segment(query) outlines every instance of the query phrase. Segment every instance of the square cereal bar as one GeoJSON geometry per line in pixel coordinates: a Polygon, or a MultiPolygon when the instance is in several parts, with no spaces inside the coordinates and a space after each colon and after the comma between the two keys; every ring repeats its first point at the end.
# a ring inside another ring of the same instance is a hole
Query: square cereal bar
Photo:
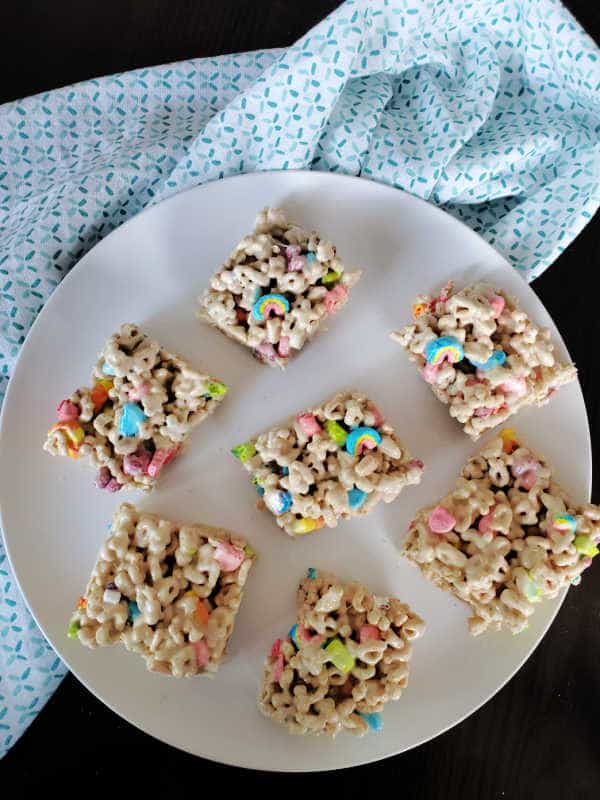
{"type": "Polygon", "coordinates": [[[265,665],[258,707],[264,715],[285,725],[291,733],[335,736],[343,729],[362,736],[370,729],[382,729],[380,713],[388,701],[399,699],[408,682],[412,640],[422,635],[425,624],[408,606],[393,598],[375,596],[359,583],[344,583],[334,576],[310,568],[298,591],[298,620],[287,638],[275,641],[265,665]]]}
{"type": "Polygon", "coordinates": [[[129,650],[141,654],[149,670],[179,677],[216,672],[223,659],[243,594],[242,590],[255,557],[254,552],[243,539],[224,530],[201,525],[177,525],[154,514],[138,511],[133,505],[125,503],[114,513],[111,534],[102,548],[85,592],[69,625],[68,636],[91,648],[121,643],[129,650]]]}
{"type": "Polygon", "coordinates": [[[324,526],[335,527],[339,519],[368,514],[379,501],[392,502],[405,485],[420,483],[424,463],[412,457],[401,444],[391,426],[387,424],[377,407],[363,394],[347,392],[338,394],[320,406],[310,409],[232,450],[250,473],[260,496],[259,508],[265,508],[275,515],[277,524],[290,535],[304,534],[324,526]]]}
{"type": "Polygon", "coordinates": [[[555,357],[549,331],[537,327],[518,306],[515,300],[502,290],[483,283],[474,284],[454,294],[451,282],[443,288],[438,296],[420,295],[413,306],[414,323],[392,334],[392,338],[403,346],[439,399],[449,406],[450,415],[458,420],[467,434],[476,440],[483,431],[498,425],[524,406],[545,404],[558,387],[575,379],[576,371],[572,364],[560,364],[555,357]]]}
{"type": "Polygon", "coordinates": [[[590,504],[576,505],[555,481],[547,463],[517,440],[514,431],[506,429],[479,453],[468,461],[454,489],[435,506],[420,510],[411,524],[403,552],[406,557],[417,564],[424,575],[439,587],[453,593],[471,607],[470,630],[476,635],[488,629],[506,628],[517,634],[525,628],[536,604],[544,598],[554,598],[562,588],[580,582],[580,576],[597,553],[600,540],[600,508],[590,504]]]}
{"type": "Polygon", "coordinates": [[[333,245],[316,234],[289,222],[281,209],[266,208],[257,216],[254,232],[242,239],[225,263],[213,277],[210,286],[200,298],[199,317],[214,325],[227,335],[252,349],[257,358],[267,364],[284,368],[294,353],[301,350],[306,342],[313,337],[330,314],[334,313],[347,301],[349,291],[360,278],[361,271],[347,272],[333,245]]]}
{"type": "Polygon", "coordinates": [[[100,355],[92,376],[92,388],[83,387],[61,402],[57,408],[58,422],[49,430],[44,449],[52,454],[86,459],[98,469],[96,486],[114,492],[124,487],[148,490],[153,487],[162,468],[179,454],[191,430],[218,406],[227,392],[227,387],[216,379],[194,369],[179,357],[165,351],[135,325],[125,324],[109,339],[100,355]]]}

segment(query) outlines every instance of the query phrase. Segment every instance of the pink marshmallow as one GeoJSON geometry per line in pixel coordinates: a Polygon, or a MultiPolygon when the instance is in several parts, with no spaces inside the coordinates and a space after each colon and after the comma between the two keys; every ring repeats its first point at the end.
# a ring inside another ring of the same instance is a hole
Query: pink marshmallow
{"type": "Polygon", "coordinates": [[[440,364],[426,364],[422,371],[422,375],[424,379],[427,383],[435,385],[437,382],[437,376],[442,363],[441,361],[440,364]]]}
{"type": "Polygon", "coordinates": [[[499,295],[494,295],[489,301],[491,307],[493,312],[494,319],[499,318],[503,311],[506,303],[505,299],[499,295]]]}
{"type": "Polygon", "coordinates": [[[210,655],[208,647],[204,639],[202,639],[193,643],[197,665],[200,669],[208,663],[210,655]]]}
{"type": "Polygon", "coordinates": [[[281,679],[283,673],[284,667],[284,656],[280,653],[277,657],[275,662],[273,666],[272,677],[272,682],[278,683],[281,679]]]}
{"type": "Polygon", "coordinates": [[[360,643],[365,643],[363,642],[378,640],[381,638],[379,629],[374,625],[369,624],[365,624],[360,627],[359,633],[359,637],[360,643]]]}
{"type": "Polygon", "coordinates": [[[527,383],[525,379],[521,377],[513,377],[515,378],[510,378],[497,386],[504,394],[512,394],[518,397],[524,396],[527,392],[527,383]]]}
{"type": "Polygon", "coordinates": [[[79,409],[72,401],[65,399],[58,404],[57,411],[57,416],[59,421],[73,421],[79,419],[79,409]]]}
{"type": "Polygon", "coordinates": [[[485,534],[489,532],[493,532],[493,516],[496,506],[493,506],[491,510],[487,514],[483,515],[479,521],[478,526],[478,531],[483,534],[485,534]]]}
{"type": "Polygon", "coordinates": [[[99,469],[97,474],[95,484],[97,488],[101,489],[105,489],[109,483],[112,477],[109,468],[104,466],[99,469]]]}
{"type": "Polygon", "coordinates": [[[300,639],[306,643],[314,643],[321,644],[325,639],[322,635],[316,634],[311,635],[308,630],[302,625],[298,625],[297,634],[300,639]]]}
{"type": "Polygon", "coordinates": [[[295,255],[288,260],[287,267],[288,271],[302,271],[304,268],[306,263],[306,259],[300,255],[295,255]]]}
{"type": "Polygon", "coordinates": [[[179,451],[180,447],[174,447],[167,450],[163,450],[159,449],[155,451],[147,468],[147,473],[149,476],[154,478],[158,476],[163,467],[173,460],[179,451]]]}
{"type": "Polygon", "coordinates": [[[280,654],[281,649],[282,641],[281,639],[277,639],[272,646],[270,655],[274,658],[277,658],[280,654]]]}
{"type": "Polygon", "coordinates": [[[272,344],[268,342],[263,342],[255,348],[255,352],[259,354],[264,360],[271,361],[275,360],[277,357],[277,353],[274,348],[272,344]]]}
{"type": "Polygon", "coordinates": [[[526,472],[521,476],[520,480],[522,487],[529,491],[535,486],[537,479],[537,471],[530,470],[526,472]]]}
{"type": "Polygon", "coordinates": [[[287,245],[285,251],[285,255],[288,260],[296,256],[300,255],[301,251],[301,247],[298,245],[287,245]]]}
{"type": "Polygon", "coordinates": [[[476,416],[485,418],[490,416],[494,414],[496,410],[483,407],[475,409],[474,414],[476,416]]]}
{"type": "Polygon", "coordinates": [[[99,488],[113,493],[118,491],[123,487],[115,477],[113,477],[108,467],[104,466],[100,468],[97,474],[95,485],[99,488]]]}
{"type": "Polygon", "coordinates": [[[298,625],[297,635],[299,639],[308,644],[314,643],[319,644],[325,641],[325,637],[321,636],[317,633],[312,634],[308,632],[308,628],[305,628],[304,625],[298,625]]]}
{"type": "Polygon", "coordinates": [[[150,452],[144,449],[140,449],[132,454],[125,455],[123,459],[123,473],[133,476],[146,474],[152,458],[152,456],[150,452]]]}
{"type": "Polygon", "coordinates": [[[539,462],[531,457],[524,457],[515,461],[511,467],[511,471],[514,476],[518,477],[527,472],[532,471],[536,472],[540,465],[539,462]]]}
{"type": "Polygon", "coordinates": [[[227,542],[219,542],[216,547],[215,552],[215,559],[223,572],[231,572],[236,570],[245,559],[245,554],[243,550],[227,542]]]}
{"type": "Polygon", "coordinates": [[[321,432],[322,428],[314,415],[307,413],[297,416],[297,421],[305,435],[311,437],[321,432]]]}
{"type": "Polygon", "coordinates": [[[424,463],[419,459],[411,459],[406,463],[406,467],[410,469],[416,468],[419,469],[423,469],[424,467],[424,463]]]}
{"type": "Polygon", "coordinates": [[[445,508],[441,506],[436,506],[430,513],[428,519],[428,523],[430,530],[434,533],[444,534],[450,532],[454,527],[457,521],[455,517],[445,508]]]}
{"type": "Polygon", "coordinates": [[[335,314],[339,306],[345,302],[348,296],[348,290],[341,284],[337,284],[334,288],[328,291],[324,299],[326,309],[329,314],[335,314]]]}
{"type": "Polygon", "coordinates": [[[278,354],[282,357],[288,357],[290,353],[289,337],[281,337],[278,344],[278,354]]]}
{"type": "Polygon", "coordinates": [[[136,389],[132,387],[129,391],[128,396],[131,401],[139,401],[148,394],[151,388],[151,382],[145,381],[136,389]]]}

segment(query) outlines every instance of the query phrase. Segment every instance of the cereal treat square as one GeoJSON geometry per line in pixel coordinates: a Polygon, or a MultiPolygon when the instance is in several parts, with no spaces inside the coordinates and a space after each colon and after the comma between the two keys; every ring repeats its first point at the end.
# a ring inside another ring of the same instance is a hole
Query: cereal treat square
{"type": "Polygon", "coordinates": [[[169,353],[134,325],[126,324],[109,339],[100,355],[92,376],[92,388],[82,387],[57,406],[58,421],[49,431],[43,448],[51,454],[86,459],[98,469],[96,486],[114,493],[124,487],[148,490],[153,487],[163,467],[179,454],[191,430],[218,406],[227,392],[227,386],[216,379],[194,369],[178,356],[169,353]]]}
{"type": "Polygon", "coordinates": [[[377,407],[363,394],[347,392],[338,394],[322,405],[308,410],[232,450],[251,474],[260,498],[258,508],[270,510],[276,517],[277,524],[292,536],[307,533],[325,526],[336,527],[339,520],[369,513],[382,500],[388,504],[396,498],[404,486],[420,483],[424,463],[411,457],[377,407]]]}
{"type": "Polygon", "coordinates": [[[555,357],[549,331],[537,327],[518,306],[515,300],[502,290],[483,283],[477,283],[455,293],[451,282],[443,288],[438,296],[420,295],[413,306],[414,323],[392,334],[392,338],[403,346],[439,399],[449,406],[450,415],[458,420],[467,434],[476,440],[483,431],[496,427],[524,406],[545,404],[558,387],[575,379],[577,369],[571,364],[560,364],[555,357]]]}
{"type": "Polygon", "coordinates": [[[316,334],[324,321],[346,303],[350,290],[360,278],[361,271],[348,272],[336,253],[335,246],[318,235],[289,222],[282,209],[266,208],[257,216],[254,232],[242,239],[225,263],[213,277],[210,286],[200,298],[198,316],[251,349],[259,360],[272,366],[285,367],[294,353],[301,350],[306,342],[316,334]]]}
{"type": "Polygon", "coordinates": [[[378,732],[382,727],[381,712],[388,701],[399,699],[408,682],[413,639],[423,635],[424,623],[408,606],[395,598],[374,596],[360,583],[344,583],[334,576],[310,568],[298,591],[298,622],[291,629],[288,637],[275,642],[266,661],[258,706],[264,715],[283,724],[293,733],[336,736],[343,729],[362,737],[370,728],[378,732]]]}
{"type": "Polygon", "coordinates": [[[121,643],[129,650],[140,654],[149,670],[179,677],[215,673],[223,660],[243,594],[242,590],[256,554],[242,538],[224,530],[202,525],[178,525],[154,514],[138,511],[133,505],[125,503],[114,514],[110,536],[102,548],[85,592],[69,625],[68,636],[91,648],[121,643]]]}
{"type": "Polygon", "coordinates": [[[469,622],[470,631],[476,635],[488,629],[507,629],[515,633],[523,631],[540,600],[555,597],[562,588],[579,583],[583,572],[597,553],[600,540],[600,508],[590,504],[576,505],[555,481],[547,463],[518,441],[514,430],[506,429],[477,455],[468,461],[454,489],[435,506],[420,510],[411,524],[403,550],[405,556],[418,565],[424,575],[441,588],[451,592],[470,606],[472,613],[469,622]]]}

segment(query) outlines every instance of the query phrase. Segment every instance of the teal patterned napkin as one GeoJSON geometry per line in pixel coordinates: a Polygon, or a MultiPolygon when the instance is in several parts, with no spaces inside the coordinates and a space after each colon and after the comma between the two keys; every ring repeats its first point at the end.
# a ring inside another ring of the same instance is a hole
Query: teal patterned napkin
{"type": "MultiPolygon", "coordinates": [[[[45,300],[73,264],[102,237],[146,206],[199,183],[254,170],[309,168],[360,175],[402,188],[436,204],[463,220],[491,243],[529,280],[540,274],[582,229],[600,203],[600,62],[598,49],[557,0],[349,0],[289,49],[190,61],[96,79],[0,107],[0,402],[24,337],[45,300]]],[[[44,639],[23,604],[0,541],[0,756],[12,745],[43,706],[66,670],[44,639]]]]}

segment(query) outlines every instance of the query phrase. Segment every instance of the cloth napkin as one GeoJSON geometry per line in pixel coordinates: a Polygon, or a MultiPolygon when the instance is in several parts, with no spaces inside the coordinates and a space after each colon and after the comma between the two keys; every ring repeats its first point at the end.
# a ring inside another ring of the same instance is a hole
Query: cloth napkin
{"type": "MultiPolygon", "coordinates": [[[[96,242],[143,208],[191,186],[243,171],[308,168],[359,175],[396,186],[439,205],[472,227],[504,254],[528,281],[541,273],[579,232],[600,204],[600,53],[558,0],[349,0],[288,49],[188,61],[96,79],[0,107],[0,403],[20,347],[38,311],[65,274],[96,242]]],[[[33,621],[21,598],[0,540],[0,757],[18,738],[56,688],[66,670],[33,621]]]]}

